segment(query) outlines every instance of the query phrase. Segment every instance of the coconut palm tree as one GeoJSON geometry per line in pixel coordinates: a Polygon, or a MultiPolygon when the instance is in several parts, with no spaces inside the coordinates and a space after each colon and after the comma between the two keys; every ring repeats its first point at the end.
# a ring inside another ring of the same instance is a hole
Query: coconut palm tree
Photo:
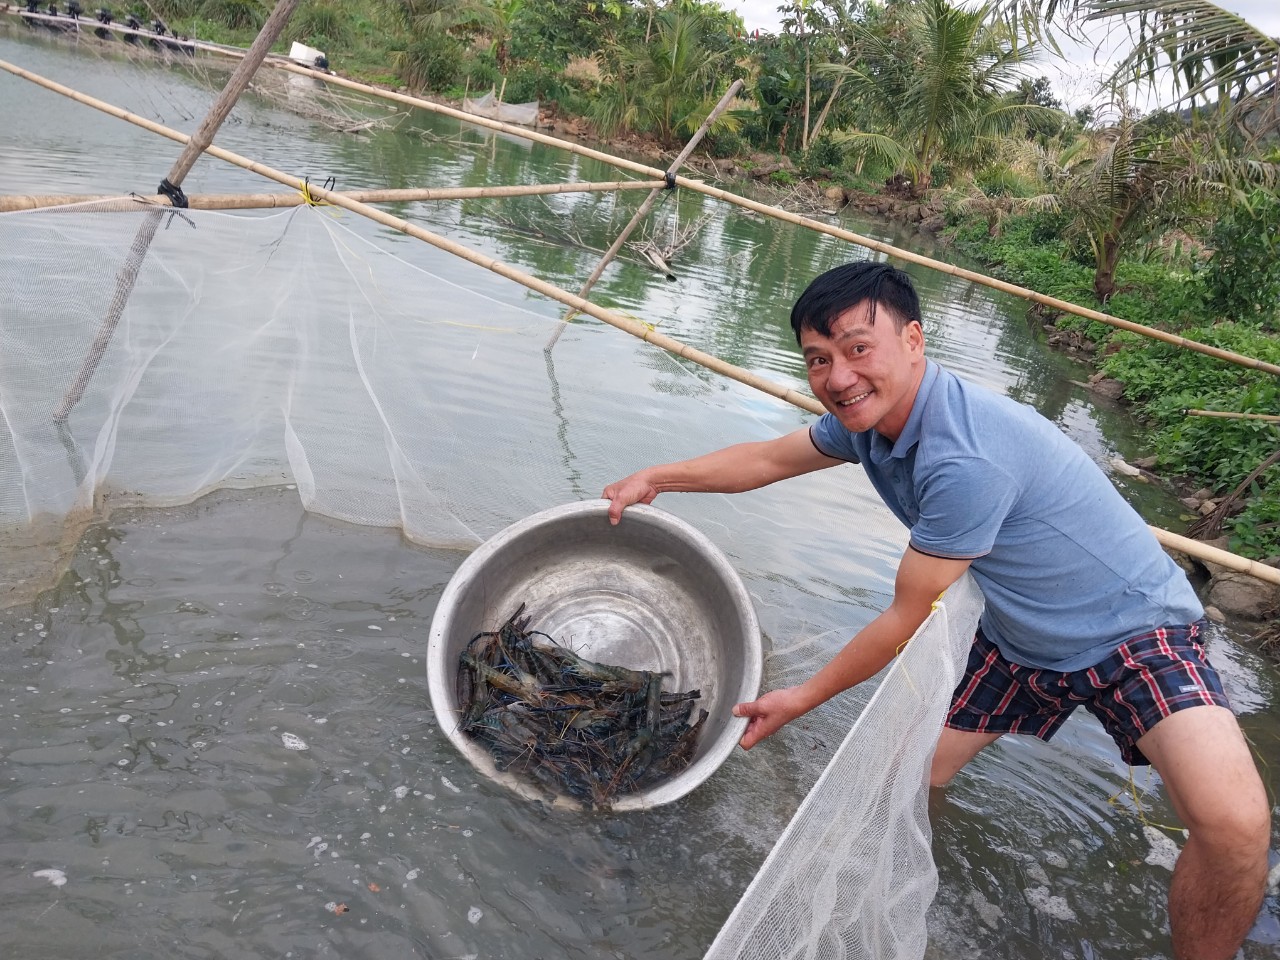
{"type": "Polygon", "coordinates": [[[453,31],[492,27],[498,23],[498,17],[493,7],[481,0],[396,0],[392,6],[415,33],[444,33],[453,31]]]}
{"type": "Polygon", "coordinates": [[[1149,120],[1139,120],[1131,109],[1122,105],[1116,122],[1090,131],[1065,152],[1048,174],[1060,191],[1062,208],[1072,217],[1069,232],[1085,239],[1095,256],[1094,294],[1104,303],[1115,291],[1115,273],[1121,254],[1171,228],[1208,215],[1214,202],[1228,199],[1247,186],[1273,189],[1280,180],[1280,165],[1229,154],[1218,125],[1188,126],[1171,135],[1149,120]]]}
{"type": "MultiPolygon", "coordinates": [[[[614,47],[610,81],[602,86],[600,98],[594,103],[592,117],[606,134],[622,129],[651,130],[665,142],[673,142],[678,134],[692,134],[714,107],[725,81],[726,69],[732,62],[727,47],[716,51],[709,42],[712,32],[728,28],[711,17],[700,4],[671,5],[656,15],[649,43],[627,47],[614,47]]],[[[722,115],[713,129],[730,129],[738,122],[732,116],[722,115]]]]}
{"type": "Polygon", "coordinates": [[[892,5],[863,20],[856,34],[861,53],[856,64],[826,68],[845,77],[842,93],[864,111],[871,129],[846,132],[837,139],[860,153],[878,154],[911,178],[913,194],[919,195],[929,184],[934,166],[942,161],[969,165],[997,135],[1011,128],[1019,118],[1045,108],[1013,102],[1004,95],[1021,78],[1021,65],[1030,59],[1034,45],[1015,42],[1015,34],[1001,21],[990,18],[990,6],[963,9],[944,0],[923,0],[919,3],[892,5]]]}

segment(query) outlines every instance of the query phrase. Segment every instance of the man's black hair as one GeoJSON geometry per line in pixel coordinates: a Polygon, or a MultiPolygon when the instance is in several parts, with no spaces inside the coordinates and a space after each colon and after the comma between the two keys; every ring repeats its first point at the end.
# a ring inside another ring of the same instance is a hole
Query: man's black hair
{"type": "Polygon", "coordinates": [[[877,305],[887,307],[899,333],[910,321],[921,322],[919,301],[909,275],[885,263],[861,261],[842,265],[825,272],[811,282],[794,304],[791,314],[791,324],[798,343],[802,329],[808,328],[823,336],[830,336],[831,322],[845,311],[865,301],[870,301],[870,322],[874,325],[877,305]]]}

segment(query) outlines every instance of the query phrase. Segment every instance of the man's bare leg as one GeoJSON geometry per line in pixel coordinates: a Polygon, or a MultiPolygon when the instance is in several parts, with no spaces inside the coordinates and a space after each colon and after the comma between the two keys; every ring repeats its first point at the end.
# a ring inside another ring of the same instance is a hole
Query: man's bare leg
{"type": "Polygon", "coordinates": [[[1174,808],[1190,833],[1176,864],[1169,894],[1169,915],[1176,960],[1229,960],[1235,955],[1256,918],[1264,894],[1270,836],[1270,814],[1266,795],[1247,744],[1230,709],[1208,705],[1184,709],[1161,720],[1137,743],[1164,781],[1174,808]]]}
{"type": "Polygon", "coordinates": [[[958,771],[977,755],[980,751],[1000,737],[1002,733],[982,733],[958,730],[944,727],[940,736],[932,762],[929,784],[933,787],[940,787],[946,785],[958,771]]]}

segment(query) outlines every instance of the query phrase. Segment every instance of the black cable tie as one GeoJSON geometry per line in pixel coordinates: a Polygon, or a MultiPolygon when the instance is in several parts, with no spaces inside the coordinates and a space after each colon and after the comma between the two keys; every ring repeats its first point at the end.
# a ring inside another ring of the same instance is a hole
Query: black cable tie
{"type": "Polygon", "coordinates": [[[168,197],[173,207],[185,209],[189,207],[188,199],[180,186],[175,185],[166,178],[161,181],[157,192],[168,197]]]}
{"type": "Polygon", "coordinates": [[[674,171],[667,171],[664,175],[665,185],[666,183],[665,189],[670,190],[674,190],[676,187],[676,176],[674,171]]]}
{"type": "Polygon", "coordinates": [[[321,189],[330,190],[336,190],[336,176],[329,176],[324,182],[321,189]]]}

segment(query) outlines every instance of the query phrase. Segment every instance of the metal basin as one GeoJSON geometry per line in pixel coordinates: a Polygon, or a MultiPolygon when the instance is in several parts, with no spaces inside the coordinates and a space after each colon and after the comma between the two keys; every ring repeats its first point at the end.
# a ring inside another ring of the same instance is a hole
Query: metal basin
{"type": "Polygon", "coordinates": [[[460,653],[477,632],[496,630],[524,602],[531,625],[590,660],[638,669],[667,671],[664,689],[702,691],[696,707],[709,711],[692,763],[677,775],[637,792],[615,798],[613,810],[643,809],[676,800],[706,780],[733,750],[747,722],[730,714],[734,704],[757,697],[762,673],[762,652],[758,622],[746,589],[721,551],[696,529],[659,509],[643,505],[628,507],[620,524],[612,527],[607,520],[608,500],[595,500],[555,507],[513,524],[482,545],[462,563],[443,592],[431,624],[427,661],[428,683],[433,711],[452,743],[481,772],[528,798],[547,799],[538,788],[497,769],[487,749],[460,732],[455,682],[460,653]]]}

